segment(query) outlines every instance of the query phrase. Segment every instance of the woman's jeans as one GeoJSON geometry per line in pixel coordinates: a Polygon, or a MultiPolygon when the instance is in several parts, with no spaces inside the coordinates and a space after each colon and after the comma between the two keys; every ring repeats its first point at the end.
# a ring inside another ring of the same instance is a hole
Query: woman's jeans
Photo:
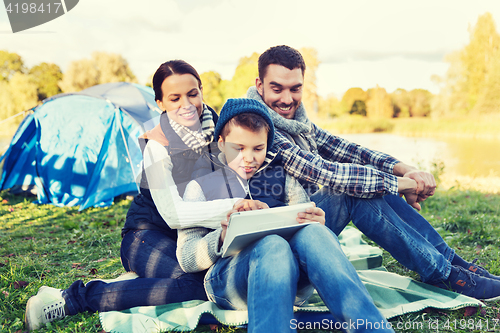
{"type": "Polygon", "coordinates": [[[160,231],[152,230],[131,230],[124,236],[121,246],[121,259],[125,270],[135,272],[140,276],[136,279],[109,283],[98,280],[89,281],[86,285],[80,280],[73,283],[63,294],[70,315],[85,311],[93,312],[98,311],[118,311],[138,306],[152,306],[194,300],[208,300],[203,286],[203,279],[206,272],[192,273],[184,273],[176,260],[176,240],[172,239],[160,231]]]}
{"type": "Polygon", "coordinates": [[[348,332],[370,332],[369,326],[383,327],[387,330],[375,330],[379,332],[393,332],[387,326],[387,322],[376,307],[353,267],[342,251],[337,238],[328,228],[319,224],[312,224],[300,229],[289,242],[277,235],[269,235],[232,257],[220,258],[208,272],[205,278],[205,287],[210,300],[225,309],[248,310],[249,321],[248,332],[294,332],[293,309],[296,296],[312,285],[318,292],[324,302],[337,321],[344,324],[348,332]]]}
{"type": "Polygon", "coordinates": [[[388,195],[380,198],[364,199],[354,197],[343,194],[336,194],[328,187],[324,187],[310,197],[326,214],[326,224],[337,236],[350,221],[364,234],[391,254],[396,260],[407,268],[418,273],[423,282],[433,283],[448,279],[451,269],[451,262],[455,254],[454,250],[449,247],[433,227],[414,209],[403,199],[394,195],[388,195]]]}

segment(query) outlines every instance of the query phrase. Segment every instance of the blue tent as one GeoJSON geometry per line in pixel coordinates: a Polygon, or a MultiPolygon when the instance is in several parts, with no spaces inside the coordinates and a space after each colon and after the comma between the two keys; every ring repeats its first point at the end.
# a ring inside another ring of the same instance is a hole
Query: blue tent
{"type": "Polygon", "coordinates": [[[98,85],[76,93],[60,94],[47,99],[23,120],[14,136],[8,149],[0,159],[3,164],[0,186],[0,190],[11,188],[16,185],[36,185],[38,202],[42,204],[51,203],[58,206],[80,206],[80,210],[93,206],[106,206],[111,204],[115,196],[138,191],[136,180],[141,171],[142,154],[137,140],[139,135],[152,128],[158,123],[160,111],[156,105],[153,90],[147,87],[123,82],[98,85]]]}

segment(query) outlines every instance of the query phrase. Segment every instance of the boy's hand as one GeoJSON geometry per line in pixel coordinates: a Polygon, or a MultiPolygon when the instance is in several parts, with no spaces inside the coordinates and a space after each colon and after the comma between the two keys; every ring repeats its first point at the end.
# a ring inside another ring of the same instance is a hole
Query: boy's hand
{"type": "Polygon", "coordinates": [[[298,213],[296,218],[297,222],[301,223],[308,222],[318,222],[324,225],[325,223],[325,213],[321,208],[315,207],[316,206],[314,202],[311,203],[314,205],[314,207],[310,208],[307,208],[305,213],[303,212],[298,213]]]}
{"type": "MultiPolygon", "coordinates": [[[[256,210],[263,209],[267,209],[269,208],[267,204],[258,200],[256,200],[242,199],[235,203],[234,207],[233,205],[233,210],[235,210],[239,212],[244,211],[256,210]]],[[[228,218],[233,213],[229,212],[231,213],[228,213],[228,218]]]]}
{"type": "Polygon", "coordinates": [[[221,221],[222,232],[220,238],[219,243],[219,247],[221,247],[225,237],[227,231],[228,223],[229,219],[232,214],[237,212],[254,210],[265,209],[269,208],[267,204],[258,200],[243,199],[236,202],[232,209],[227,213],[226,220],[221,221]]]}

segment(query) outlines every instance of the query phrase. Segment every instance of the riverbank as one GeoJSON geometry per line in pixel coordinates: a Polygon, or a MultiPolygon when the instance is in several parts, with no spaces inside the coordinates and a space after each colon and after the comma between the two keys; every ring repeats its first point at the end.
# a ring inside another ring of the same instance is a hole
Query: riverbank
{"type": "Polygon", "coordinates": [[[485,117],[451,118],[442,118],[438,119],[428,118],[405,118],[383,119],[375,119],[357,116],[349,116],[331,119],[312,117],[313,121],[322,128],[336,134],[371,133],[389,133],[407,136],[442,138],[469,138],[496,139],[500,140],[500,115],[485,117]]]}

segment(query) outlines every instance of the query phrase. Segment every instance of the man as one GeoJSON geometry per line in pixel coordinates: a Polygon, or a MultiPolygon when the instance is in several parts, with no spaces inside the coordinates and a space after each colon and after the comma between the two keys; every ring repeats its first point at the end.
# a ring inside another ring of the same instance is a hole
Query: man
{"type": "Polygon", "coordinates": [[[265,103],[276,128],[274,145],[272,149],[281,155],[285,171],[299,180],[315,203],[326,212],[326,225],[338,235],[351,220],[362,232],[385,249],[397,260],[407,268],[416,271],[424,282],[487,301],[500,300],[500,278],[491,274],[480,266],[467,262],[456,254],[425,219],[412,208],[420,210],[420,203],[435,193],[436,184],[433,176],[407,165],[388,155],[370,150],[337,137],[321,129],[309,120],[301,100],[304,81],[305,62],[298,50],[282,45],[267,49],[259,58],[259,76],[256,80],[256,86],[249,89],[247,96],[265,103]],[[406,203],[400,196],[405,196],[406,203]]]}

